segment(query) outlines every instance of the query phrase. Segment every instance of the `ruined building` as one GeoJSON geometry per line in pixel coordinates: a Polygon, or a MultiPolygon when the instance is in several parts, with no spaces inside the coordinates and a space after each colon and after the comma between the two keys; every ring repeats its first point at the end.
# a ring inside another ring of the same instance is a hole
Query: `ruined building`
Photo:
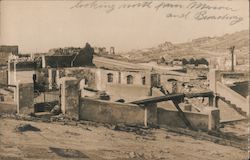
{"type": "Polygon", "coordinates": [[[83,49],[79,49],[78,51],[66,54],[59,54],[60,50],[55,52],[58,53],[50,56],[44,56],[42,60],[43,61],[45,61],[45,66],[48,66],[52,68],[65,67],[75,67],[94,66],[93,61],[93,57],[94,49],[89,45],[91,44],[86,43],[85,47],[83,49]]]}
{"type": "Polygon", "coordinates": [[[18,55],[18,46],[11,46],[1,45],[0,48],[0,65],[7,65],[8,58],[11,54],[16,55],[18,55]]]}

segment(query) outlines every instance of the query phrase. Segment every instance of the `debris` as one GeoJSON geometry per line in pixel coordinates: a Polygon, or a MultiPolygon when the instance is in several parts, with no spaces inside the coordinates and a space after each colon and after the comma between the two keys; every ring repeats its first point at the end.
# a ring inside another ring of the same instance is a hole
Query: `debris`
{"type": "Polygon", "coordinates": [[[73,132],[67,130],[65,133],[68,134],[75,136],[77,136],[81,135],[81,134],[73,132]]]}
{"type": "Polygon", "coordinates": [[[130,152],[129,155],[130,158],[135,158],[136,157],[136,153],[134,152],[130,152]]]}
{"type": "Polygon", "coordinates": [[[137,126],[127,126],[123,124],[118,124],[120,125],[114,125],[116,126],[112,127],[113,130],[120,131],[133,132],[137,134],[138,135],[145,136],[151,134],[152,134],[150,130],[146,128],[144,128],[137,126]]]}
{"type": "Polygon", "coordinates": [[[59,115],[61,112],[60,106],[59,105],[55,105],[51,111],[52,114],[55,115],[59,115]]]}
{"type": "Polygon", "coordinates": [[[101,91],[97,93],[100,100],[110,100],[110,96],[104,91],[101,91]]]}
{"type": "Polygon", "coordinates": [[[125,100],[123,99],[119,99],[114,102],[126,103],[125,102],[125,100]]]}
{"type": "Polygon", "coordinates": [[[19,124],[21,125],[17,126],[15,130],[19,132],[33,131],[37,132],[40,131],[38,132],[42,131],[40,129],[29,124],[19,124]]]}
{"type": "Polygon", "coordinates": [[[89,158],[88,156],[78,150],[71,149],[67,149],[59,148],[50,147],[48,148],[59,156],[67,158],[89,158]]]}
{"type": "Polygon", "coordinates": [[[166,134],[165,138],[168,139],[171,137],[167,135],[166,134]]]}

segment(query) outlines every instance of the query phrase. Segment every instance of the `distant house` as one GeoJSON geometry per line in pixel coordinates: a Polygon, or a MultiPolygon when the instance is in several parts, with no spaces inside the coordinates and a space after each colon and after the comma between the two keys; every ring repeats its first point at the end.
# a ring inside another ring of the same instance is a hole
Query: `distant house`
{"type": "Polygon", "coordinates": [[[172,64],[178,66],[182,66],[183,65],[182,60],[174,60],[173,59],[172,64]]]}

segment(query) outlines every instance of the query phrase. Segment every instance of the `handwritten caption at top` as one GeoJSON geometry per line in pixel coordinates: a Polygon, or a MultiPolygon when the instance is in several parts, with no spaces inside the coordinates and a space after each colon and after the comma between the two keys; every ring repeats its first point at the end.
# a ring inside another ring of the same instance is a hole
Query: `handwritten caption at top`
{"type": "Polygon", "coordinates": [[[235,25],[243,21],[243,17],[237,14],[237,9],[222,5],[218,6],[219,5],[213,5],[202,2],[192,1],[188,3],[173,2],[161,1],[119,1],[117,2],[113,1],[109,1],[87,0],[89,1],[83,0],[79,0],[69,8],[72,9],[98,9],[103,11],[108,14],[113,12],[117,10],[126,9],[149,9],[157,11],[164,10],[169,13],[165,13],[165,18],[182,19],[189,19],[191,18],[198,21],[227,21],[229,25],[235,25]]]}

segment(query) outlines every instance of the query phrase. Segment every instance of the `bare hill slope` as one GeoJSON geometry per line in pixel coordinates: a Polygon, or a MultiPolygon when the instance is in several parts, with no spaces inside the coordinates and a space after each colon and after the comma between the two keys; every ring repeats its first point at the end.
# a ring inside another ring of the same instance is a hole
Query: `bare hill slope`
{"type": "Polygon", "coordinates": [[[249,53],[249,30],[245,30],[237,32],[231,34],[226,34],[222,36],[218,37],[205,37],[194,39],[190,42],[175,44],[169,42],[165,42],[155,47],[146,49],[138,50],[134,50],[122,55],[130,60],[144,61],[148,61],[158,59],[162,56],[166,58],[172,58],[195,57],[197,58],[202,57],[208,58],[216,56],[224,56],[228,54],[228,48],[234,45],[236,47],[235,52],[239,58],[245,58],[249,53]]]}

